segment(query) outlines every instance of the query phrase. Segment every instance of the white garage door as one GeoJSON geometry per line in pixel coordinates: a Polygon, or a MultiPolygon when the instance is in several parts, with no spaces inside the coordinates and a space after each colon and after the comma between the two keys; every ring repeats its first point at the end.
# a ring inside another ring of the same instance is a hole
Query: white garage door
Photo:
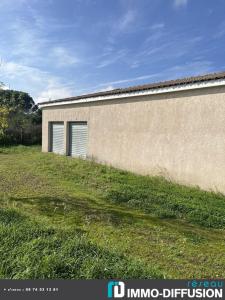
{"type": "Polygon", "coordinates": [[[70,126],[70,155],[72,156],[86,158],[87,152],[88,133],[88,129],[87,122],[79,122],[75,123],[71,123],[70,126]]]}
{"type": "Polygon", "coordinates": [[[62,123],[52,123],[51,130],[52,131],[51,136],[51,151],[58,154],[64,154],[64,124],[62,123]]]}

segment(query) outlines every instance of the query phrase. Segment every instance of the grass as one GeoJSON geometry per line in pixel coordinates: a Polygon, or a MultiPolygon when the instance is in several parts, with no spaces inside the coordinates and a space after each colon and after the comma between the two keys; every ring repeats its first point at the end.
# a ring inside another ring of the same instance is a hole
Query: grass
{"type": "Polygon", "coordinates": [[[158,177],[140,176],[92,162],[50,154],[42,154],[39,147],[20,147],[0,148],[0,278],[127,278],[221,278],[225,276],[225,196],[211,192],[207,192],[173,183],[158,177]]]}
{"type": "Polygon", "coordinates": [[[110,252],[88,241],[83,233],[78,230],[58,230],[45,224],[44,226],[36,222],[25,216],[15,209],[10,209],[6,210],[0,209],[1,222],[0,237],[1,241],[0,252],[2,259],[0,273],[2,278],[21,279],[29,278],[34,279],[82,279],[118,277],[133,278],[150,278],[159,275],[150,268],[146,268],[143,264],[137,261],[126,258],[125,256],[110,252]]]}

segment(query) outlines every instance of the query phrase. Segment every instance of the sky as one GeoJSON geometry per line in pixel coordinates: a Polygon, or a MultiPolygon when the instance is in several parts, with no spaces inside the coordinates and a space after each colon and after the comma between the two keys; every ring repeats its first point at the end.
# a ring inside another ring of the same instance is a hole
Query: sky
{"type": "Polygon", "coordinates": [[[0,0],[0,80],[12,89],[28,92],[37,102],[73,96],[87,93],[160,81],[220,71],[225,71],[225,0],[219,0],[54,0],[0,0]]]}

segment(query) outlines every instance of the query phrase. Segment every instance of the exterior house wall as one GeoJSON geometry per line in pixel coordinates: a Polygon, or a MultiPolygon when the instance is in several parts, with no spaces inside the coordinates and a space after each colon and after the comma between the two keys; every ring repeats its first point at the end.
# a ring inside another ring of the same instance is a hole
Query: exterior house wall
{"type": "MultiPolygon", "coordinates": [[[[100,162],[141,174],[162,175],[175,181],[186,184],[197,185],[204,189],[210,189],[225,192],[225,87],[212,87],[199,90],[182,91],[171,93],[104,101],[47,107],[43,108],[43,140],[42,149],[46,153],[49,149],[48,123],[54,121],[64,121],[66,129],[69,121],[88,121],[88,156],[100,162]]],[[[65,129],[65,149],[69,147],[65,129]]]]}

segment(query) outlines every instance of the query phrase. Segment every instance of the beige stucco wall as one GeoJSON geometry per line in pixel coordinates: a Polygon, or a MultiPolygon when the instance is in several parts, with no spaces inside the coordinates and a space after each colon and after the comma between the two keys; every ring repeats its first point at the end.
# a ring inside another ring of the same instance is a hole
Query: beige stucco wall
{"type": "Polygon", "coordinates": [[[65,125],[70,121],[88,121],[88,156],[92,157],[98,161],[120,168],[143,174],[162,175],[178,182],[199,186],[204,189],[211,189],[220,191],[225,193],[225,87],[218,87],[187,91],[124,99],[51,107],[43,109],[43,152],[48,151],[48,121],[64,121],[65,125]]]}

